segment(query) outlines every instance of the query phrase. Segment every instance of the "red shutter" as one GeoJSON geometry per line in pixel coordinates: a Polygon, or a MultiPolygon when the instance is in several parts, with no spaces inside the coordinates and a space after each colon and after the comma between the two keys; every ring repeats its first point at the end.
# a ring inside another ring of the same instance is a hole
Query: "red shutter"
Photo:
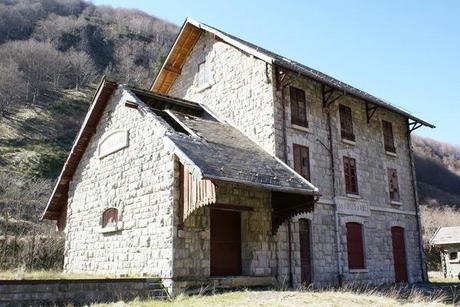
{"type": "Polygon", "coordinates": [[[355,159],[348,157],[343,157],[345,179],[346,193],[358,194],[358,190],[357,173],[356,163],[355,159]]]}
{"type": "Polygon", "coordinates": [[[310,175],[309,154],[309,148],[301,145],[294,144],[293,146],[294,166],[294,170],[302,176],[308,180],[310,180],[310,175]]]}
{"type": "Polygon", "coordinates": [[[355,137],[353,131],[352,115],[351,108],[348,107],[343,105],[339,105],[340,124],[341,126],[341,137],[348,140],[355,141],[355,137]]]}
{"type": "Polygon", "coordinates": [[[396,151],[394,143],[394,138],[392,126],[392,123],[383,120],[382,122],[382,126],[384,139],[384,143],[385,151],[395,153],[396,151]]]}
{"type": "Polygon", "coordinates": [[[362,225],[358,223],[351,222],[346,224],[347,234],[347,239],[348,261],[348,265],[349,269],[364,269],[364,254],[362,234],[362,225]]]}
{"type": "Polygon", "coordinates": [[[388,175],[389,190],[390,198],[391,201],[398,201],[400,200],[399,187],[397,173],[397,171],[398,170],[389,168],[387,171],[388,175]]]}
{"type": "Polygon", "coordinates": [[[308,127],[307,114],[305,97],[305,93],[304,91],[294,87],[290,87],[290,91],[291,113],[291,123],[297,125],[308,127]]]}

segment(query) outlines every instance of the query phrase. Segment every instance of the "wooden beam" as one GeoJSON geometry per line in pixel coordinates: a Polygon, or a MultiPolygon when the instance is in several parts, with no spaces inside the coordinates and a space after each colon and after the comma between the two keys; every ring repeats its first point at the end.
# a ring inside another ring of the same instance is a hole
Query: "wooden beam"
{"type": "Polygon", "coordinates": [[[369,124],[371,119],[378,108],[378,106],[377,105],[371,106],[367,101],[365,104],[366,113],[367,121],[368,125],[369,124]]]}

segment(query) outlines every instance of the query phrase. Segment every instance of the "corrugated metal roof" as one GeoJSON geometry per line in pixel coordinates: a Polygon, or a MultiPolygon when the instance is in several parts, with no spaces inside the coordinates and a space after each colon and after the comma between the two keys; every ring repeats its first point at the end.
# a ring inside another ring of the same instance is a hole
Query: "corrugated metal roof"
{"type": "Polygon", "coordinates": [[[430,241],[431,245],[440,245],[451,244],[460,243],[460,226],[456,226],[454,227],[443,227],[439,228],[430,241]]]}

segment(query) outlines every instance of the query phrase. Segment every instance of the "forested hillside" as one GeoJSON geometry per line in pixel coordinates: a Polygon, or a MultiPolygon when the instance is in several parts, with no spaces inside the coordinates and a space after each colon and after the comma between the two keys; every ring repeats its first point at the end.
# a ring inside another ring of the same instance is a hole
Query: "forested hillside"
{"type": "Polygon", "coordinates": [[[425,204],[432,205],[454,206],[460,208],[460,147],[441,142],[427,138],[416,136],[413,139],[413,144],[415,156],[415,162],[418,185],[418,190],[421,202],[425,204]]]}
{"type": "Polygon", "coordinates": [[[121,9],[99,6],[80,0],[0,0],[0,267],[15,267],[20,264],[37,267],[59,267],[62,260],[62,241],[53,231],[54,227],[51,223],[37,222],[52,190],[53,185],[87,110],[96,86],[103,74],[122,82],[143,87],[148,86],[161,65],[178,31],[177,26],[137,10],[121,9]]]}

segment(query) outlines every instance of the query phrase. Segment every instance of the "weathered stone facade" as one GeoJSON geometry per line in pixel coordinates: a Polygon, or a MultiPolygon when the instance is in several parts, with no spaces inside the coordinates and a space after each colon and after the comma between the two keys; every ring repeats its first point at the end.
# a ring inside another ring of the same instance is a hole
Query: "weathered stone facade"
{"type": "Polygon", "coordinates": [[[125,100],[136,101],[141,105],[145,105],[121,86],[116,92],[108,104],[85,153],[70,184],[69,191],[64,270],[71,272],[88,272],[126,274],[137,274],[144,273],[162,277],[172,277],[173,245],[173,214],[172,209],[174,196],[174,156],[165,148],[164,139],[166,128],[147,107],[142,112],[124,107],[125,100]],[[98,154],[98,144],[104,135],[119,129],[127,130],[129,134],[129,146],[119,151],[102,158],[98,154]],[[120,221],[117,231],[104,233],[100,224],[100,219],[103,211],[110,207],[118,208],[120,221]]]}
{"type": "MultiPolygon", "coordinates": [[[[422,271],[415,198],[406,117],[379,107],[368,123],[364,102],[352,96],[343,96],[327,109],[323,107],[320,83],[288,71],[281,83],[274,66],[203,31],[167,94],[200,103],[219,118],[231,124],[271,154],[293,167],[293,143],[309,147],[310,180],[320,191],[322,195],[311,213],[295,216],[289,224],[284,222],[273,234],[272,223],[272,193],[269,189],[216,180],[216,204],[246,206],[241,212],[241,271],[243,275],[275,278],[280,285],[286,286],[292,271],[294,287],[301,286],[301,260],[300,219],[310,220],[311,277],[314,285],[336,285],[340,280],[385,283],[395,281],[391,228],[397,226],[404,229],[408,282],[421,281],[422,271]],[[346,222],[361,223],[364,246],[364,269],[352,270],[348,268],[346,222]],[[305,90],[309,128],[291,126],[289,86],[305,90]],[[342,156],[354,157],[357,164],[359,195],[346,195],[342,156]],[[351,107],[356,141],[352,143],[343,141],[340,135],[339,104],[351,107]],[[383,144],[382,119],[393,123],[396,154],[386,154],[383,144]],[[397,169],[401,202],[390,202],[386,168],[397,169]],[[205,61],[209,83],[198,85],[198,68],[205,61]],[[330,115],[331,136],[329,132],[327,111],[330,115]]],[[[173,129],[126,88],[120,87],[108,104],[70,184],[68,201],[65,270],[74,272],[145,273],[164,278],[166,285],[173,294],[210,278],[211,248],[210,207],[201,207],[181,222],[180,161],[165,143],[168,129],[173,129]],[[130,144],[106,156],[100,156],[100,142],[112,131],[127,131],[130,144]],[[117,208],[120,214],[119,227],[111,232],[101,230],[99,219],[104,209],[117,208]],[[137,110],[125,107],[125,101],[133,101],[140,106],[137,110]]]]}
{"type": "MultiPolygon", "coordinates": [[[[234,125],[269,151],[283,159],[286,146],[288,164],[293,167],[292,144],[307,146],[310,152],[311,182],[320,189],[322,196],[315,208],[315,212],[307,217],[311,222],[311,238],[313,281],[317,284],[328,284],[337,282],[337,276],[341,273],[343,280],[361,280],[377,283],[394,281],[393,257],[391,243],[391,226],[402,226],[405,231],[408,278],[411,282],[422,280],[422,273],[416,211],[413,186],[412,169],[407,134],[406,118],[396,113],[379,108],[367,124],[365,102],[349,95],[341,98],[330,107],[335,177],[335,192],[332,186],[331,158],[328,150],[329,138],[326,111],[322,106],[320,84],[297,74],[287,73],[286,79],[289,86],[277,88],[275,72],[273,66],[226,43],[205,32],[199,39],[185,63],[181,74],[172,86],[168,94],[202,103],[217,115],[234,125]],[[352,272],[347,268],[346,221],[360,222],[363,227],[366,269],[352,272]],[[296,127],[290,123],[289,85],[305,90],[309,128],[296,127]],[[342,156],[351,156],[357,160],[359,197],[345,194],[342,156]],[[343,142],[340,135],[338,104],[349,106],[352,112],[356,142],[352,144],[343,142]],[[387,168],[397,169],[401,196],[400,203],[390,203],[388,189],[387,168]],[[382,119],[392,122],[395,139],[396,155],[386,154],[383,146],[382,119]],[[197,87],[198,64],[204,61],[208,65],[212,79],[207,87],[197,87]],[[338,268],[334,209],[337,208],[340,243],[340,273],[338,268]],[[286,127],[286,142],[284,141],[283,120],[286,127]],[[284,103],[280,89],[284,89],[284,103]]],[[[300,281],[300,256],[298,240],[298,223],[293,219],[293,267],[296,286],[300,281]]],[[[282,225],[275,240],[281,248],[281,254],[286,253],[287,236],[286,225],[282,225]]],[[[279,277],[287,274],[288,262],[278,258],[279,277]]]]}

